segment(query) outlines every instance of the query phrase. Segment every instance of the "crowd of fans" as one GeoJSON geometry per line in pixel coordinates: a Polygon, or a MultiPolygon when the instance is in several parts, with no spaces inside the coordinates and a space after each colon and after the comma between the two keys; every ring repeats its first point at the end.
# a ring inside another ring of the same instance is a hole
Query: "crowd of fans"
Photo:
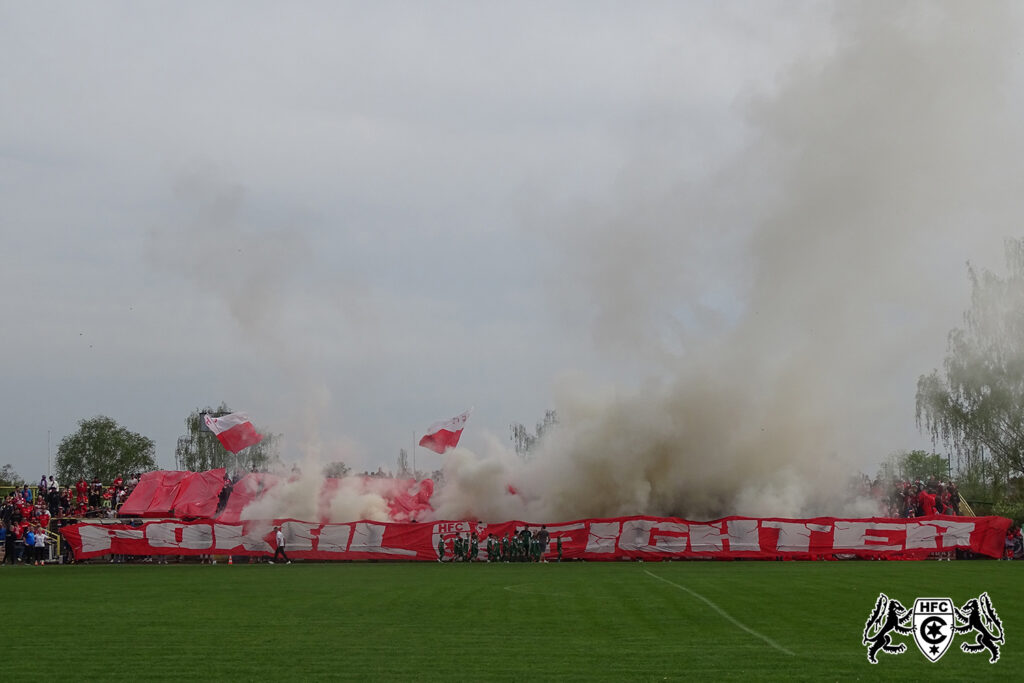
{"type": "Polygon", "coordinates": [[[888,480],[880,477],[872,480],[865,475],[861,475],[851,483],[850,492],[853,498],[872,499],[877,503],[879,516],[895,518],[911,518],[936,514],[955,516],[961,516],[961,496],[954,482],[931,477],[926,480],[888,480]]]}
{"type": "Polygon", "coordinates": [[[82,478],[71,486],[61,487],[52,475],[48,479],[44,474],[36,488],[26,484],[7,495],[0,505],[0,545],[4,550],[3,563],[21,563],[44,564],[49,556],[50,547],[56,538],[51,529],[51,521],[57,526],[67,518],[113,517],[138,481],[138,476],[133,476],[127,481],[118,476],[111,484],[105,485],[95,478],[91,483],[82,478]]]}
{"type": "Polygon", "coordinates": [[[888,496],[888,516],[906,518],[925,516],[936,514],[960,516],[960,495],[955,483],[941,481],[933,477],[927,481],[897,481],[893,483],[888,496]]]}
{"type": "MultiPolygon", "coordinates": [[[[4,551],[3,563],[44,564],[48,557],[49,547],[58,538],[51,529],[81,518],[113,517],[139,481],[137,474],[127,478],[117,477],[108,486],[95,479],[90,483],[83,477],[70,486],[61,487],[53,476],[43,475],[37,487],[25,485],[8,494],[0,503],[0,546],[4,551]]],[[[949,515],[974,514],[969,508],[961,513],[962,499],[955,483],[932,477],[927,480],[871,480],[864,475],[853,487],[853,492],[860,497],[869,496],[878,502],[880,515],[898,518],[912,518],[936,514],[949,515]]],[[[539,537],[548,533],[543,527],[535,536],[526,531],[523,538],[516,535],[504,538],[458,538],[447,553],[443,545],[438,548],[438,561],[471,561],[477,557],[479,546],[486,542],[487,561],[504,562],[541,561],[536,552],[539,537]]],[[[1024,535],[1017,524],[1008,529],[1003,559],[1024,559],[1024,535]]],[[[226,476],[217,511],[223,508],[238,477],[226,476]]],[[[362,476],[387,477],[388,473],[380,471],[362,476]]]]}

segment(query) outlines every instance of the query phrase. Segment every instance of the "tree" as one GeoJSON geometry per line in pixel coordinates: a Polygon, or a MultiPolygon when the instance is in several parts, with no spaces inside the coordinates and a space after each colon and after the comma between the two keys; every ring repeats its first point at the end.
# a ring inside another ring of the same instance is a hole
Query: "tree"
{"type": "Polygon", "coordinates": [[[21,476],[16,472],[11,464],[5,464],[0,470],[0,486],[20,486],[25,483],[21,476]]]}
{"type": "Polygon", "coordinates": [[[323,473],[324,477],[329,478],[344,478],[352,470],[347,464],[341,461],[337,461],[324,466],[323,473]]]}
{"type": "Polygon", "coordinates": [[[946,479],[949,472],[949,459],[935,453],[931,453],[921,450],[903,451],[892,455],[881,467],[880,478],[888,480],[922,481],[926,482],[934,478],[946,479]]]}
{"type": "Polygon", "coordinates": [[[397,476],[400,478],[407,478],[413,475],[413,474],[410,468],[408,452],[403,448],[401,448],[397,460],[398,468],[398,472],[397,476]]]}
{"type": "Polygon", "coordinates": [[[78,431],[63,438],[57,449],[56,466],[59,479],[64,482],[72,482],[81,478],[89,480],[96,478],[103,482],[109,482],[118,477],[157,469],[154,457],[155,443],[147,437],[124,428],[111,418],[104,416],[98,416],[91,419],[80,420],[78,431]]]}
{"type": "Polygon", "coordinates": [[[979,272],[969,265],[968,272],[972,290],[971,305],[964,315],[964,327],[951,330],[942,376],[937,369],[919,378],[916,399],[917,425],[930,433],[934,441],[944,443],[957,457],[966,459],[965,468],[977,468],[987,458],[992,460],[989,470],[1007,477],[1024,473],[1024,240],[1012,239],[1005,242],[1008,275],[1002,277],[987,271],[979,272]]]}
{"type": "Polygon", "coordinates": [[[203,415],[208,414],[216,416],[224,415],[232,412],[224,402],[217,408],[196,409],[184,419],[188,434],[179,437],[175,455],[178,468],[191,471],[204,471],[222,467],[232,470],[240,470],[252,472],[265,471],[272,465],[281,462],[277,453],[277,447],[280,436],[258,429],[263,436],[263,441],[234,454],[226,450],[214,434],[204,427],[203,415]]]}
{"type": "Polygon", "coordinates": [[[516,452],[520,457],[527,458],[540,440],[558,422],[556,410],[547,410],[542,421],[536,424],[535,434],[531,434],[521,423],[510,424],[511,438],[516,452]]]}

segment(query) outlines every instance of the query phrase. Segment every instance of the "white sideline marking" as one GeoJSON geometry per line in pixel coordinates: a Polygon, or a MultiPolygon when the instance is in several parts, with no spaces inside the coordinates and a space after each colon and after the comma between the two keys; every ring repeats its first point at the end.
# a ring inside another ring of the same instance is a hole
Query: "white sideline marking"
{"type": "Polygon", "coordinates": [[[645,573],[652,577],[669,584],[689,594],[703,602],[728,621],[742,630],[764,641],[772,647],[790,656],[796,656],[793,652],[783,647],[771,639],[744,625],[707,598],[684,586],[671,581],[655,574],[645,569],[645,573]]]}

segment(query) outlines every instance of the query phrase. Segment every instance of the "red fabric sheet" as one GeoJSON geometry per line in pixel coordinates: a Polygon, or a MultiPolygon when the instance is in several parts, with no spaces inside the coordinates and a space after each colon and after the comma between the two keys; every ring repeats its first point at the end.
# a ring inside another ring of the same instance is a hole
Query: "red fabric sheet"
{"type": "MultiPolygon", "coordinates": [[[[1002,517],[956,517],[840,519],[836,518],[792,519],[731,517],[705,523],[674,518],[638,516],[608,519],[593,519],[547,524],[551,536],[544,557],[555,558],[558,538],[562,538],[562,559],[608,560],[723,559],[829,559],[849,556],[892,559],[920,559],[937,552],[960,548],[999,558],[1010,520],[1002,517]]],[[[387,523],[367,521],[333,524],[287,520],[250,521],[239,524],[225,524],[207,520],[198,522],[152,521],[136,526],[125,524],[81,523],[61,530],[80,560],[112,553],[135,555],[194,555],[199,554],[266,555],[274,552],[274,525],[283,525],[289,557],[316,560],[350,560],[379,559],[437,561],[437,543],[442,542],[449,557],[455,536],[474,534],[481,539],[479,559],[485,559],[486,536],[516,533],[527,524],[517,521],[481,525],[463,520],[426,523],[387,523]]],[[[529,524],[534,532],[540,525],[529,524]]]]}
{"type": "Polygon", "coordinates": [[[181,471],[156,471],[143,474],[135,488],[119,510],[119,514],[130,516],[151,517],[165,517],[171,515],[181,482],[192,473],[181,471]]]}
{"type": "Polygon", "coordinates": [[[128,516],[143,516],[148,508],[156,491],[163,479],[164,471],[155,471],[142,474],[138,483],[119,509],[119,513],[128,516]]]}
{"type": "Polygon", "coordinates": [[[173,515],[178,518],[209,518],[215,515],[219,502],[219,496],[225,484],[225,468],[220,468],[213,470],[188,474],[179,485],[172,507],[173,515]]]}
{"type": "Polygon", "coordinates": [[[119,515],[151,518],[160,517],[197,518],[215,515],[219,500],[219,494],[224,484],[224,468],[214,470],[199,473],[184,471],[156,471],[143,474],[139,482],[119,510],[119,515]]]}

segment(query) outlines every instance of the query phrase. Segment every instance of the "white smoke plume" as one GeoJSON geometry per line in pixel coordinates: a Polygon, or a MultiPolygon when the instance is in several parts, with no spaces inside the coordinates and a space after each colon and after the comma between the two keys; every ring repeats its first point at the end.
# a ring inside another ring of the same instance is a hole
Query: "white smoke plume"
{"type": "Polygon", "coordinates": [[[877,437],[913,420],[915,378],[940,362],[946,332],[956,324],[967,289],[963,261],[996,253],[1022,213],[1020,152],[1012,91],[1020,15],[1012,5],[1000,3],[839,3],[828,54],[814,55],[780,76],[778,89],[739,96],[752,135],[746,146],[708,179],[670,183],[672,162],[657,158],[616,197],[570,218],[553,287],[566,311],[593,311],[594,334],[610,359],[641,359],[658,367],[647,383],[596,388],[574,377],[560,380],[555,404],[561,423],[528,461],[522,461],[496,441],[480,455],[459,448],[447,457],[445,487],[435,494],[436,517],[547,521],[641,513],[706,518],[731,514],[791,516],[876,513],[870,502],[846,500],[846,476],[904,446],[877,437]],[[639,192],[632,188],[667,186],[670,192],[639,192]]]}
{"type": "Polygon", "coordinates": [[[346,522],[360,520],[388,521],[392,519],[386,496],[394,492],[397,485],[394,479],[367,479],[360,477],[346,477],[338,480],[338,487],[329,493],[321,495],[325,480],[319,472],[311,472],[307,474],[293,474],[285,476],[262,496],[245,507],[240,518],[260,520],[289,518],[310,521],[346,522]]]}
{"type": "MultiPolygon", "coordinates": [[[[274,405],[291,404],[290,414],[258,415],[251,405],[241,406],[230,400],[231,408],[249,411],[259,427],[284,433],[289,450],[273,472],[283,481],[244,511],[245,519],[295,518],[346,521],[353,519],[388,520],[387,496],[392,492],[389,484],[364,482],[359,478],[346,479],[329,497],[322,497],[324,465],[337,460],[353,463],[358,459],[358,446],[345,437],[326,440],[322,428],[331,409],[331,394],[313,350],[296,331],[304,322],[293,318],[296,281],[313,273],[313,252],[306,234],[301,228],[276,226],[260,220],[247,208],[245,188],[228,180],[214,165],[200,165],[180,175],[173,187],[179,213],[149,231],[149,256],[156,265],[181,276],[195,288],[186,295],[217,302],[236,324],[240,339],[236,347],[253,368],[248,374],[262,376],[267,390],[290,397],[283,402],[249,394],[249,399],[274,405]]],[[[351,314],[349,283],[317,282],[316,287],[334,295],[341,315],[351,314]]],[[[197,397],[197,403],[217,404],[223,397],[197,397]]]]}

